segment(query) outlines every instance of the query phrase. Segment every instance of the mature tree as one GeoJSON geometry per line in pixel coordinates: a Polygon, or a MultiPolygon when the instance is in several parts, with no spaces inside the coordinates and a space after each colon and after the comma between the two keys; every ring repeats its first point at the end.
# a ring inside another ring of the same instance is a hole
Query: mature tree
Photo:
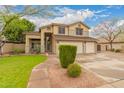
{"type": "Polygon", "coordinates": [[[113,41],[123,32],[122,25],[124,24],[119,24],[119,20],[114,19],[112,20],[108,20],[103,22],[96,26],[93,30],[96,36],[104,39],[107,41],[108,41],[109,45],[110,43],[110,48],[112,51],[112,47],[113,41]]]}
{"type": "Polygon", "coordinates": [[[34,31],[35,27],[35,25],[29,21],[25,19],[17,18],[13,20],[6,26],[6,28],[4,30],[3,35],[5,36],[6,40],[11,41],[16,41],[23,42],[24,38],[23,32],[27,32],[34,31]]]}
{"type": "Polygon", "coordinates": [[[13,20],[19,17],[31,16],[35,16],[46,17],[53,16],[53,13],[51,9],[53,8],[50,6],[32,6],[28,5],[26,6],[1,6],[3,7],[0,11],[0,23],[2,23],[2,27],[1,31],[5,31],[4,30],[9,23],[13,20]],[[16,10],[17,7],[21,8],[18,10],[16,10]],[[12,15],[11,18],[10,16],[8,20],[8,17],[5,16],[9,16],[12,15]],[[15,16],[13,16],[14,13],[15,16]]]}
{"type": "MultiPolygon", "coordinates": [[[[3,37],[3,33],[6,28],[10,23],[10,22],[19,17],[31,16],[35,16],[34,15],[36,16],[45,17],[53,16],[53,12],[52,11],[53,7],[49,6],[33,6],[29,5],[25,6],[12,6],[4,5],[6,6],[1,6],[0,13],[0,37],[3,37]],[[16,16],[12,16],[12,17],[8,19],[6,16],[9,16],[14,14],[16,16]],[[19,7],[19,10],[17,10],[17,7],[19,7]]],[[[2,45],[0,49],[0,51],[2,47],[5,43],[4,44],[3,39],[0,39],[0,45],[2,45]]]]}

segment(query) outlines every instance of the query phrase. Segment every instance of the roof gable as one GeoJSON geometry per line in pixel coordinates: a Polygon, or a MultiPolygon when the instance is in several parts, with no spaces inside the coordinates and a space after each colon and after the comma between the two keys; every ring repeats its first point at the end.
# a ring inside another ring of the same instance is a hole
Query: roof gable
{"type": "Polygon", "coordinates": [[[80,21],[78,22],[72,23],[67,26],[69,26],[79,24],[81,24],[89,29],[91,28],[82,22],[80,21]]]}
{"type": "Polygon", "coordinates": [[[70,24],[65,24],[57,23],[53,23],[40,27],[40,29],[45,28],[49,26],[57,25],[60,26],[69,26],[77,24],[81,23],[79,24],[81,24],[89,29],[91,28],[82,22],[81,21],[77,21],[79,22],[75,22],[70,24]]]}

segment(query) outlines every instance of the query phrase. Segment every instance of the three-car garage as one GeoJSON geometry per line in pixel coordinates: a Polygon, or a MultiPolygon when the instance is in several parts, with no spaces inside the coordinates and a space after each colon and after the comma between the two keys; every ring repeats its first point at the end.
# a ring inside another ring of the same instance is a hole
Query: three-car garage
{"type": "Polygon", "coordinates": [[[59,53],[59,46],[62,45],[72,45],[77,46],[77,54],[92,53],[96,53],[97,51],[97,40],[95,38],[89,37],[81,37],[77,36],[79,37],[75,36],[71,36],[59,35],[54,35],[55,45],[55,53],[59,53]]]}
{"type": "Polygon", "coordinates": [[[59,41],[56,45],[57,49],[56,47],[57,50],[56,50],[58,54],[59,50],[58,49],[60,45],[72,45],[77,46],[77,54],[91,53],[96,53],[96,42],[81,42],[67,41],[59,41]]]}

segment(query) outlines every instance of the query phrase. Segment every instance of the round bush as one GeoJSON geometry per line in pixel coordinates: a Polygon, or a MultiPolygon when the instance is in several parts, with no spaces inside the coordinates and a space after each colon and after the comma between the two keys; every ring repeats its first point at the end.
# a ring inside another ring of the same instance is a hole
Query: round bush
{"type": "Polygon", "coordinates": [[[115,51],[114,47],[111,51],[114,52],[115,51]]]}
{"type": "Polygon", "coordinates": [[[118,53],[122,51],[120,49],[116,49],[115,52],[118,53]]]}
{"type": "Polygon", "coordinates": [[[67,72],[70,77],[76,77],[80,76],[81,72],[81,66],[79,64],[73,63],[75,64],[70,64],[68,67],[67,72]]]}

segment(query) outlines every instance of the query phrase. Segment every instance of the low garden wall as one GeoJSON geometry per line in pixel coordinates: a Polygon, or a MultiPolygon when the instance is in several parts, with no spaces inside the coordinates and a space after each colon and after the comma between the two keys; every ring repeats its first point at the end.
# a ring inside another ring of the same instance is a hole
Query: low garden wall
{"type": "Polygon", "coordinates": [[[21,43],[11,42],[6,42],[2,48],[2,54],[7,54],[12,53],[16,50],[20,50],[22,52],[26,51],[25,50],[25,43],[21,43]]]}
{"type": "MultiPolygon", "coordinates": [[[[112,46],[113,44],[113,49],[117,50],[118,49],[122,51],[120,52],[124,52],[124,43],[113,43],[112,46]]],[[[101,51],[105,51],[110,50],[110,45],[108,44],[98,44],[101,45],[101,51]]]]}

